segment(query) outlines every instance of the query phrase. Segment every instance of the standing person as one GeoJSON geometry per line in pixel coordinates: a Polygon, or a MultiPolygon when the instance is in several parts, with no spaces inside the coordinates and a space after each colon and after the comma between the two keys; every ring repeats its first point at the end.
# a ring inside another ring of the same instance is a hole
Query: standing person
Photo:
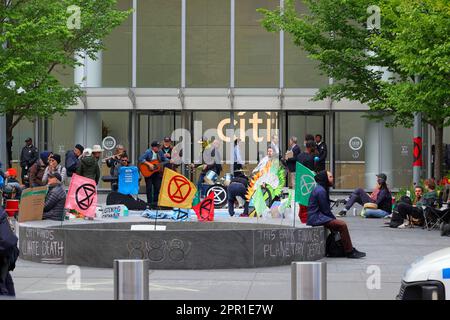
{"type": "Polygon", "coordinates": [[[64,186],[64,184],[67,176],[67,172],[65,167],[64,167],[60,164],[61,160],[61,156],[58,154],[53,154],[53,155],[49,157],[48,164],[48,165],[45,170],[43,175],[42,182],[46,184],[48,180],[48,175],[51,173],[59,173],[62,179],[61,181],[64,186]]]}
{"type": "MultiPolygon", "coordinates": [[[[149,177],[145,177],[147,199],[147,203],[155,208],[157,206],[162,180],[163,173],[160,169],[160,171],[154,173],[149,177]]],[[[144,154],[139,157],[139,163],[142,163],[155,161],[159,162],[159,165],[164,166],[169,160],[165,157],[163,152],[160,148],[160,143],[157,141],[153,141],[150,147],[144,154]]],[[[148,163],[151,171],[156,169],[155,165],[148,163]]]]}
{"type": "Polygon", "coordinates": [[[318,153],[318,158],[316,162],[316,171],[319,172],[325,170],[325,163],[327,156],[327,147],[326,143],[322,141],[322,135],[318,134],[317,133],[315,137],[316,149],[318,153]]]}
{"type": "Polygon", "coordinates": [[[204,183],[204,179],[207,173],[211,170],[215,172],[219,176],[222,170],[221,159],[219,148],[219,141],[215,140],[210,144],[205,136],[201,138],[203,139],[198,142],[202,144],[201,164],[197,165],[192,165],[193,168],[201,166],[202,170],[199,176],[197,183],[197,189],[201,190],[201,194],[203,195],[202,183],[204,183]]]}
{"type": "Polygon", "coordinates": [[[30,187],[37,187],[44,186],[47,184],[42,181],[44,174],[46,168],[48,164],[48,160],[52,153],[48,151],[40,152],[40,156],[38,160],[30,167],[29,172],[29,179],[30,187]]]}
{"type": "Polygon", "coordinates": [[[7,215],[3,208],[0,205],[0,296],[4,296],[15,297],[15,292],[14,283],[10,273],[11,270],[12,272],[15,268],[15,264],[19,255],[19,250],[17,247],[18,239],[11,229],[10,223],[9,223],[7,215]]]}
{"type": "Polygon", "coordinates": [[[66,194],[64,189],[62,186],[62,179],[61,175],[57,172],[52,172],[48,174],[48,192],[45,199],[43,217],[44,220],[51,220],[62,221],[64,218],[64,208],[66,200],[66,194]]]}
{"type": "MultiPolygon", "coordinates": [[[[298,162],[312,171],[314,171],[314,159],[315,155],[314,152],[315,144],[312,140],[307,140],[305,144],[305,151],[304,151],[299,154],[298,155],[296,159],[298,162]]],[[[306,223],[308,214],[307,208],[308,207],[300,204],[299,207],[299,213],[298,213],[300,220],[302,223],[306,223]]]]}
{"type": "Polygon", "coordinates": [[[312,226],[323,226],[333,231],[339,232],[341,237],[345,253],[348,258],[361,258],[366,256],[366,254],[355,249],[353,246],[348,229],[347,225],[344,221],[336,219],[331,210],[330,206],[329,189],[333,184],[334,179],[332,173],[325,171],[321,171],[314,177],[317,184],[310,196],[308,207],[308,216],[307,225],[312,226]]]}
{"type": "Polygon", "coordinates": [[[110,157],[105,161],[108,168],[110,168],[110,174],[112,177],[116,166],[120,164],[121,158],[126,151],[124,147],[124,146],[119,144],[116,147],[114,155],[110,157]]]}
{"type": "Polygon", "coordinates": [[[296,159],[296,161],[297,161],[312,171],[314,171],[314,166],[315,148],[315,144],[314,142],[309,140],[305,144],[305,151],[299,153],[296,159]]]}
{"type": "Polygon", "coordinates": [[[20,161],[20,165],[22,169],[21,176],[22,184],[23,184],[27,187],[31,186],[29,179],[24,178],[28,175],[29,170],[33,164],[37,161],[39,157],[39,153],[37,148],[33,145],[32,140],[29,136],[25,141],[26,145],[22,148],[21,152],[20,161]]]}
{"type": "Polygon", "coordinates": [[[249,202],[246,198],[247,189],[249,182],[247,177],[239,172],[235,172],[235,177],[231,181],[230,185],[229,185],[227,190],[228,196],[228,210],[230,216],[234,216],[235,212],[234,210],[234,206],[238,196],[245,200],[243,214],[242,212],[241,217],[248,217],[249,206],[249,202]]]}
{"type": "Polygon", "coordinates": [[[65,159],[65,166],[67,173],[67,177],[72,177],[73,173],[76,173],[78,166],[79,168],[80,162],[80,158],[83,153],[84,149],[83,145],[77,144],[74,148],[73,150],[70,150],[66,152],[65,159]]]}
{"type": "Polygon", "coordinates": [[[234,140],[234,163],[233,165],[234,171],[240,170],[244,169],[243,168],[244,161],[242,159],[240,147],[240,141],[242,141],[238,138],[234,140]]]}
{"type": "Polygon", "coordinates": [[[169,162],[166,163],[165,166],[166,167],[170,169],[175,171],[177,166],[174,163],[170,162],[171,159],[172,161],[172,155],[173,147],[171,138],[169,136],[165,136],[167,137],[164,137],[162,146],[161,147],[162,153],[163,151],[164,156],[169,162]]]}
{"type": "Polygon", "coordinates": [[[93,145],[93,149],[85,148],[82,156],[80,161],[80,165],[77,169],[76,173],[81,176],[92,179],[98,184],[101,175],[100,173],[100,169],[98,164],[99,156],[103,150],[101,149],[99,145],[93,145]],[[94,148],[96,152],[94,156],[94,148]]]}
{"type": "Polygon", "coordinates": [[[294,136],[293,136],[289,139],[288,146],[288,150],[286,153],[285,157],[286,163],[290,176],[290,187],[294,188],[295,190],[295,178],[296,166],[297,158],[301,151],[300,147],[297,144],[298,139],[294,136]]]}

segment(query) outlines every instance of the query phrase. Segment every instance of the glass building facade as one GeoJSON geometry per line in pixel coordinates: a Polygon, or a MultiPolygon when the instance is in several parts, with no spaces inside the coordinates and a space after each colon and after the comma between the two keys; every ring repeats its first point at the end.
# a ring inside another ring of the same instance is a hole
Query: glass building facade
{"type": "MultiPolygon", "coordinates": [[[[51,119],[40,119],[34,122],[21,121],[14,131],[13,156],[16,165],[26,136],[34,136],[40,149],[52,150],[63,155],[77,143],[92,147],[92,144],[101,144],[106,136],[114,137],[117,143],[125,146],[134,163],[153,140],[159,140],[179,129],[184,129],[191,134],[189,160],[194,162],[196,140],[206,133],[217,138],[222,142],[225,171],[229,169],[228,159],[232,136],[228,130],[235,128],[234,135],[241,138],[247,169],[251,170],[270,145],[277,139],[282,156],[286,151],[289,137],[296,136],[302,146],[305,133],[322,134],[328,147],[327,167],[335,173],[336,189],[351,189],[362,186],[370,188],[376,174],[382,171],[387,172],[389,185],[395,189],[412,183],[413,130],[405,128],[386,128],[363,117],[369,107],[353,101],[311,101],[318,89],[328,85],[329,79],[320,73],[315,62],[308,58],[307,54],[294,45],[290,36],[282,32],[269,33],[261,26],[259,8],[273,9],[283,5],[284,0],[118,0],[118,9],[134,9],[134,13],[104,40],[106,48],[97,60],[90,63],[87,71],[88,79],[82,85],[86,91],[86,98],[68,109],[65,115],[56,115],[51,119]],[[89,78],[93,75],[98,79],[93,83],[89,78]]],[[[430,152],[428,146],[433,136],[428,127],[424,125],[424,176],[428,175],[430,152]]],[[[69,85],[74,83],[77,70],[57,68],[54,72],[63,83],[69,85]]],[[[450,143],[450,130],[445,130],[445,143],[450,143]]],[[[306,9],[299,3],[298,8],[302,13],[306,9]]],[[[107,167],[103,165],[103,173],[108,174],[107,167]]],[[[103,157],[111,155],[108,150],[103,157]]]]}

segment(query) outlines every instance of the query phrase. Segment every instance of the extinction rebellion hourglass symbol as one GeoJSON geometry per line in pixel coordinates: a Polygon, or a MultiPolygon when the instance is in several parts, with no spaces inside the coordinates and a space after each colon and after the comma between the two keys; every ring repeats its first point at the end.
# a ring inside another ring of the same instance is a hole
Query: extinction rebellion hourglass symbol
{"type": "Polygon", "coordinates": [[[86,210],[90,208],[90,207],[93,203],[95,197],[96,191],[96,189],[94,185],[90,184],[82,184],[76,191],[76,202],[79,208],[83,210],[86,210]]]}

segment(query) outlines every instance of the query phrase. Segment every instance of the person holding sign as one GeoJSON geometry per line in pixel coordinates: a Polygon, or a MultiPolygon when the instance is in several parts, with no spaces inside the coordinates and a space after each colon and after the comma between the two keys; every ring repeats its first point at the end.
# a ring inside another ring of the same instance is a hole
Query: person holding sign
{"type": "Polygon", "coordinates": [[[366,256],[366,254],[357,250],[353,247],[347,225],[344,221],[336,219],[331,210],[329,195],[329,189],[333,184],[334,179],[332,174],[324,170],[318,173],[314,178],[317,184],[310,196],[309,200],[307,225],[312,226],[323,226],[333,231],[339,232],[340,234],[345,253],[348,258],[358,259],[366,256]]]}
{"type": "Polygon", "coordinates": [[[61,184],[62,180],[61,175],[57,172],[50,172],[48,175],[48,192],[46,196],[45,201],[43,217],[44,220],[54,220],[59,221],[63,220],[64,216],[64,210],[66,198],[66,194],[61,184]]]}

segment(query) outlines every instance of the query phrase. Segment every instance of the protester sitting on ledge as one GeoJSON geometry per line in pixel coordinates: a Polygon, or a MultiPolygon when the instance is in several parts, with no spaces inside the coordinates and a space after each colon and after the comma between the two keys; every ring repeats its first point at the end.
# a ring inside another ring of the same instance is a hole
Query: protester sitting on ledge
{"type": "Polygon", "coordinates": [[[346,215],[348,210],[352,207],[355,202],[356,202],[363,206],[368,203],[376,204],[377,209],[371,208],[365,210],[365,218],[380,218],[385,217],[391,214],[392,210],[392,196],[387,186],[387,176],[383,173],[381,173],[376,176],[377,178],[377,185],[374,191],[370,196],[361,188],[355,189],[354,191],[346,201],[345,207],[339,212],[338,216],[342,217],[346,215]]]}
{"type": "Polygon", "coordinates": [[[12,168],[9,168],[6,172],[5,176],[5,180],[3,189],[5,194],[5,198],[15,199],[18,200],[20,199],[23,187],[19,182],[17,179],[17,173],[16,169],[12,168]]]}
{"type": "Polygon", "coordinates": [[[345,253],[348,258],[353,258],[355,259],[365,257],[366,254],[355,249],[352,244],[347,225],[344,221],[336,219],[331,210],[329,195],[329,189],[333,184],[333,176],[331,173],[324,170],[319,172],[315,177],[317,184],[310,196],[308,207],[308,216],[307,225],[312,226],[323,226],[333,231],[338,231],[340,234],[345,253]]]}
{"type": "Polygon", "coordinates": [[[61,184],[62,178],[60,174],[56,172],[48,173],[48,192],[45,199],[44,211],[43,215],[43,219],[60,221],[63,220],[64,214],[64,208],[66,200],[66,194],[64,189],[61,184]]]}

